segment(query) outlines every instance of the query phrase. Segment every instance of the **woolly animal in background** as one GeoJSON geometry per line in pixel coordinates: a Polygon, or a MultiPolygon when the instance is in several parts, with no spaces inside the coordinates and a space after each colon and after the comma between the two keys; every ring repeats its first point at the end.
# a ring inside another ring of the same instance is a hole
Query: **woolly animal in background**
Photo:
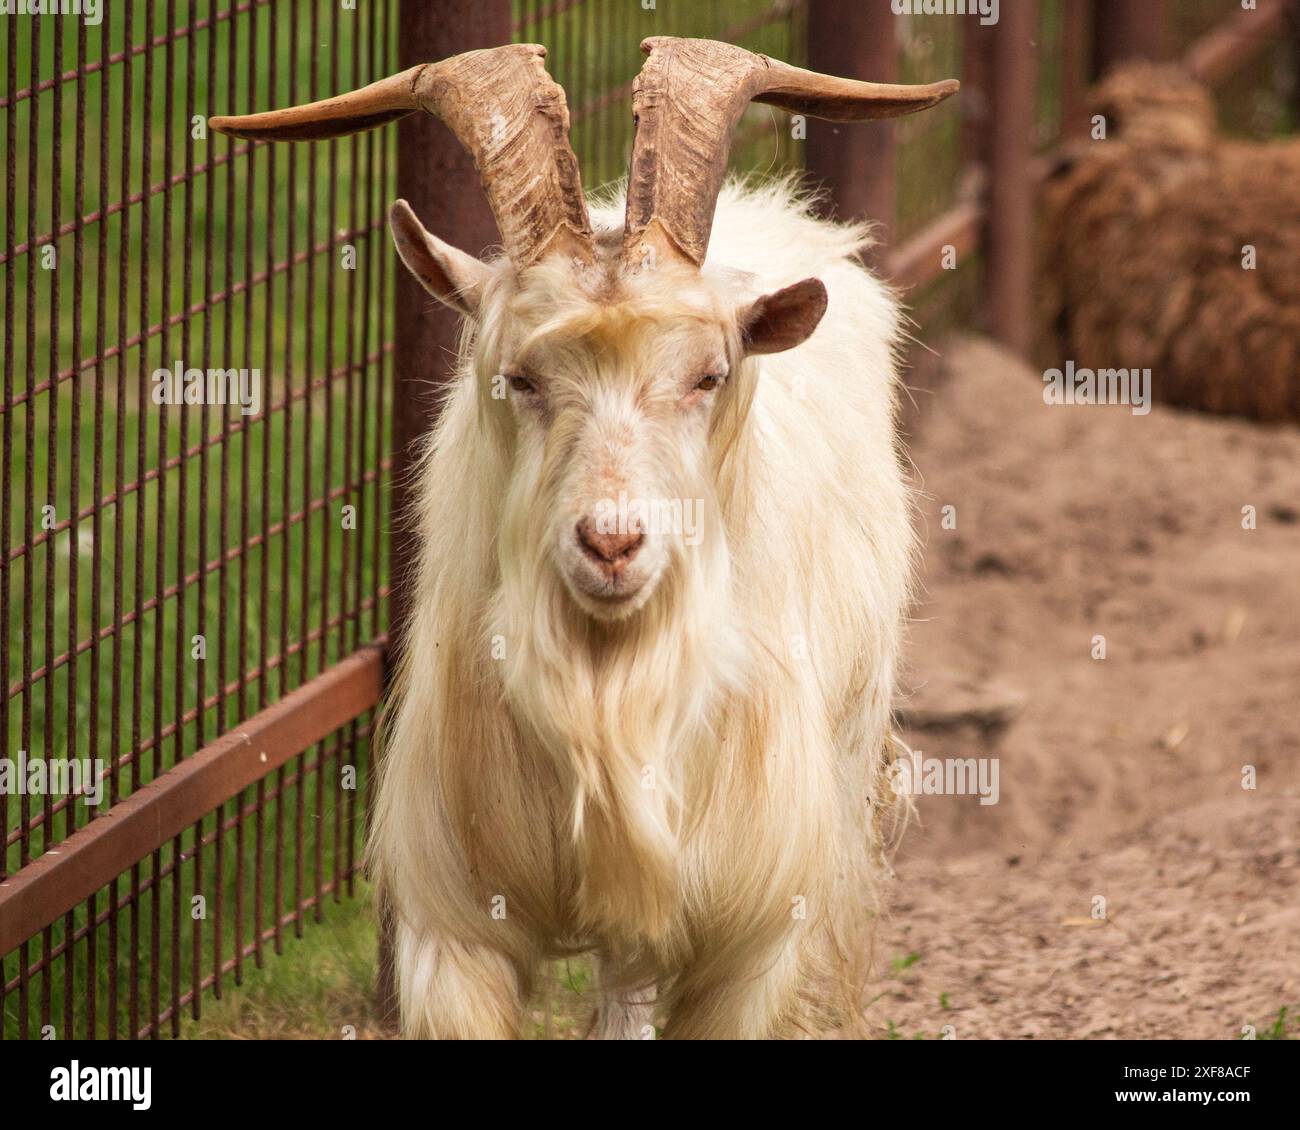
{"type": "Polygon", "coordinates": [[[1090,96],[1090,113],[1104,116],[1106,139],[1073,141],[1046,184],[1042,247],[1042,363],[1152,370],[1152,393],[1157,400],[1211,412],[1236,414],[1264,421],[1300,420],[1300,139],[1259,142],[1232,140],[1218,134],[1211,95],[1178,67],[1136,63],[1117,68],[1090,96]]]}

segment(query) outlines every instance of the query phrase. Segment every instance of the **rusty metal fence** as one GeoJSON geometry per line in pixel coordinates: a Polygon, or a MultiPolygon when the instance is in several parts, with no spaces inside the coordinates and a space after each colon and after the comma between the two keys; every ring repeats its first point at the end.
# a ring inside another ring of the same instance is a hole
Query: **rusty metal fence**
{"type": "Polygon", "coordinates": [[[368,737],[380,684],[376,640],[383,628],[391,266],[382,218],[392,187],[393,139],[385,133],[288,151],[237,143],[205,131],[206,116],[324,95],[390,71],[396,6],[174,0],[98,6],[101,13],[0,18],[4,47],[4,334],[2,447],[0,726],[10,778],[0,796],[4,884],[0,889],[0,996],[6,1036],[154,1036],[199,1013],[202,997],[263,958],[355,885],[368,737]],[[334,701],[320,701],[323,672],[334,678],[334,701]]]}
{"type": "Polygon", "coordinates": [[[621,178],[631,143],[629,98],[646,34],[716,37],[815,68],[890,82],[963,77],[964,97],[903,123],[834,128],[751,107],[739,129],[732,167],[771,174],[803,165],[830,185],[839,211],[882,221],[878,265],[926,315],[975,318],[1012,345],[1027,333],[1034,189],[1044,153],[1071,124],[1083,85],[1109,57],[1183,50],[1203,78],[1226,82],[1266,39],[1285,40],[1281,0],[1263,0],[1261,22],[1177,20],[1156,0],[1007,0],[997,30],[894,15],[889,0],[435,0],[133,0],[86,6],[81,16],[0,17],[3,158],[3,401],[0,405],[0,737],[0,1011],[2,1036],[177,1036],[204,1004],[358,889],[370,748],[388,655],[400,641],[406,571],[416,549],[402,521],[413,441],[429,427],[459,330],[395,265],[384,231],[385,206],[401,194],[440,236],[478,252],[497,238],[470,167],[438,124],[419,115],[389,129],[315,146],[255,146],[207,133],[207,116],[290,104],[353,88],[405,65],[511,39],[542,42],[571,106],[574,144],[589,188],[621,178]]]}

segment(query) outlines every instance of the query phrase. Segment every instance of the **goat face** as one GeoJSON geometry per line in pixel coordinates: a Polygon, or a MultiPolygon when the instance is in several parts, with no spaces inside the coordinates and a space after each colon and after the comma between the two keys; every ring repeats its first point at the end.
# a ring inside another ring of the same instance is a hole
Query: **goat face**
{"type": "Polygon", "coordinates": [[[403,205],[393,209],[393,229],[401,256],[428,290],[474,319],[472,365],[484,421],[508,470],[497,538],[503,578],[542,596],[549,580],[584,616],[605,622],[623,621],[647,606],[656,593],[684,587],[713,592],[727,561],[718,503],[718,480],[729,452],[741,441],[755,382],[748,356],[793,348],[812,334],[825,310],[826,289],[813,278],[748,303],[732,299],[729,281],[671,262],[629,271],[611,250],[589,265],[554,256],[520,272],[506,262],[482,263],[431,237],[403,205]]]}
{"type": "Polygon", "coordinates": [[[674,265],[619,277],[613,264],[592,296],[569,276],[569,266],[536,267],[502,306],[503,333],[479,371],[505,399],[511,473],[502,529],[502,557],[553,569],[581,612],[601,621],[621,621],[643,608],[660,589],[712,588],[726,562],[717,480],[727,454],[741,439],[753,391],[753,374],[743,361],[752,353],[788,348],[812,333],[825,307],[825,291],[816,280],[738,309],[727,299],[725,287],[674,265]]]}
{"type": "Polygon", "coordinates": [[[610,300],[590,300],[573,288],[558,292],[536,277],[509,302],[507,341],[485,373],[495,392],[503,394],[510,476],[502,522],[503,569],[512,561],[554,570],[569,597],[585,615],[604,621],[621,620],[645,607],[668,575],[683,581],[686,570],[723,566],[711,437],[742,408],[735,319],[728,321],[708,288],[686,277],[666,300],[661,287],[642,288],[610,300]]]}

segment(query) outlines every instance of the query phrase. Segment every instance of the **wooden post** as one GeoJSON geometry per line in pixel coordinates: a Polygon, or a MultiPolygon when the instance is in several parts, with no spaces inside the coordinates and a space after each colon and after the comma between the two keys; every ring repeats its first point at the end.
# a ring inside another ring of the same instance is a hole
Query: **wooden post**
{"type": "Polygon", "coordinates": [[[1000,24],[972,33],[985,38],[989,50],[991,103],[988,136],[989,190],[985,290],[992,334],[1009,347],[1021,353],[1029,352],[1033,334],[1031,298],[1033,285],[1034,255],[1033,239],[1035,198],[1031,167],[1036,140],[1038,5],[1036,0],[1020,0],[1014,5],[1003,5],[1000,24]]]}
{"type": "Polygon", "coordinates": [[[993,29],[966,21],[962,26],[963,46],[961,79],[962,87],[958,96],[961,119],[960,144],[963,166],[973,164],[987,166],[989,155],[989,133],[992,104],[992,63],[991,54],[993,29]]]}
{"type": "Polygon", "coordinates": [[[1115,64],[1126,59],[1137,58],[1161,61],[1169,59],[1171,43],[1166,0],[1096,0],[1094,11],[1094,77],[1101,77],[1115,64]]]}
{"type": "MultiPolygon", "coordinates": [[[[896,122],[836,123],[807,118],[806,167],[828,187],[834,213],[844,219],[868,219],[879,223],[881,246],[874,259],[892,240],[895,217],[894,179],[896,122]]],[[[890,0],[811,0],[808,17],[808,67],[814,71],[877,82],[895,82],[897,77],[895,39],[898,17],[892,13],[890,0]]]]}
{"type": "Polygon", "coordinates": [[[1062,138],[1070,136],[1082,128],[1084,121],[1084,102],[1085,88],[1090,81],[1089,17],[1087,0],[1064,0],[1060,58],[1061,88],[1061,110],[1060,133],[1062,138]]]}
{"type": "Polygon", "coordinates": [[[1292,119],[1294,123],[1300,115],[1300,0],[1288,0],[1284,12],[1284,17],[1291,41],[1291,66],[1292,80],[1291,99],[1293,110],[1292,119]]]}
{"type": "MultiPolygon", "coordinates": [[[[393,414],[390,522],[389,668],[404,639],[410,593],[408,581],[419,545],[406,520],[410,473],[416,442],[433,427],[441,386],[450,378],[459,337],[459,315],[435,303],[400,263],[396,260],[393,414]]],[[[403,119],[398,126],[397,195],[407,200],[426,228],[462,249],[477,255],[498,240],[498,233],[471,160],[448,129],[431,115],[420,113],[403,119]]],[[[438,60],[464,51],[508,44],[512,37],[510,0],[402,0],[399,17],[398,69],[438,60]]],[[[391,933],[381,930],[377,993],[380,1016],[394,1020],[397,1016],[391,933]]]]}

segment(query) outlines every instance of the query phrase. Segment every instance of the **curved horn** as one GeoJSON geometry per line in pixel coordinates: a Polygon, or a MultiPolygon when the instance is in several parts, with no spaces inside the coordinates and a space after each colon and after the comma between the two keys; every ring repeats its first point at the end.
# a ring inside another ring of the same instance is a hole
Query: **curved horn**
{"type": "Polygon", "coordinates": [[[528,267],[554,250],[592,260],[592,235],[577,162],[569,140],[569,119],[564,93],[544,69],[545,47],[533,44],[518,44],[461,54],[436,63],[422,64],[349,93],[309,104],[259,114],[213,117],[209,125],[221,132],[252,140],[312,140],[333,138],[385,124],[421,108],[444,121],[473,158],[508,254],[517,267],[528,267]]]}
{"type": "Polygon", "coordinates": [[[725,174],[732,132],[748,103],[755,100],[798,113],[838,121],[854,121],[897,116],[933,106],[959,89],[955,80],[920,86],[877,84],[834,77],[804,70],[731,45],[709,40],[651,37],[640,45],[648,57],[634,85],[633,106],[636,125],[629,177],[623,253],[625,262],[638,263],[655,245],[700,267],[706,254],[718,194],[725,174]]]}

